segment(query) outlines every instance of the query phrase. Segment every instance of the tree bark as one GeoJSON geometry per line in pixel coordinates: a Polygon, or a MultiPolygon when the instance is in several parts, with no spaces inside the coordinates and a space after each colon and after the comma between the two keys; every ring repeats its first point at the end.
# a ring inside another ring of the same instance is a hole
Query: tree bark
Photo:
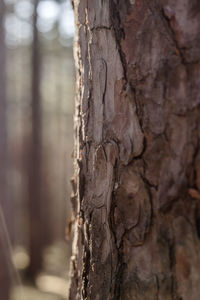
{"type": "Polygon", "coordinates": [[[76,23],[75,57],[77,72],[77,87],[75,117],[75,175],[73,181],[73,195],[72,200],[75,219],[74,226],[73,251],[71,262],[71,279],[70,300],[80,299],[103,300],[107,299],[136,300],[200,299],[200,149],[199,145],[200,131],[199,125],[200,111],[200,2],[193,0],[124,0],[92,0],[74,0],[76,23]]]}

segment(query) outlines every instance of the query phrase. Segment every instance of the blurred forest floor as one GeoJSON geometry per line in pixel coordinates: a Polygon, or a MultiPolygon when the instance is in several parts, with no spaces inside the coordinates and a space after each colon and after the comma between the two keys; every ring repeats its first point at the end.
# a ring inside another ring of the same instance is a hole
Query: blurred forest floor
{"type": "Polygon", "coordinates": [[[12,288],[11,296],[10,300],[58,300],[66,300],[68,299],[67,295],[69,286],[69,265],[67,262],[70,256],[70,248],[66,247],[66,243],[61,242],[47,248],[44,254],[43,269],[41,273],[37,277],[35,281],[35,286],[27,280],[25,271],[20,274],[22,283],[12,288]]]}

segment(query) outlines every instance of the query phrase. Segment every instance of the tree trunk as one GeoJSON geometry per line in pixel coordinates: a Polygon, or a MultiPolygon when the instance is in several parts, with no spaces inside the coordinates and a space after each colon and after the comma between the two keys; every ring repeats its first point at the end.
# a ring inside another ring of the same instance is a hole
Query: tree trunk
{"type": "Polygon", "coordinates": [[[42,67],[42,53],[39,32],[37,28],[38,16],[37,10],[40,0],[35,0],[34,3],[33,26],[32,60],[32,93],[31,106],[32,120],[31,118],[32,125],[32,129],[30,141],[30,153],[28,166],[29,184],[29,205],[30,227],[30,264],[29,273],[30,277],[35,278],[42,268],[43,254],[45,248],[51,244],[54,240],[52,232],[53,225],[51,212],[52,198],[49,186],[49,179],[44,176],[44,164],[45,160],[43,156],[43,139],[42,134],[43,130],[42,107],[42,97],[40,87],[41,87],[42,67]]]}
{"type": "Polygon", "coordinates": [[[30,264],[28,274],[33,280],[42,268],[42,259],[44,235],[42,216],[41,191],[41,119],[40,74],[40,60],[39,37],[37,27],[37,18],[38,20],[37,9],[39,0],[35,0],[34,4],[33,25],[33,34],[32,57],[32,99],[31,103],[32,115],[32,128],[30,146],[30,155],[29,162],[30,162],[28,171],[29,175],[29,206],[30,228],[30,264]]]}
{"type": "Polygon", "coordinates": [[[6,66],[5,64],[6,52],[4,36],[4,30],[3,26],[5,10],[5,5],[3,1],[1,1],[0,6],[0,183],[1,205],[4,209],[7,205],[7,182],[6,178],[7,166],[7,137],[6,114],[6,110],[7,112],[6,105],[7,107],[6,100],[6,66]]]}
{"type": "Polygon", "coordinates": [[[0,296],[3,299],[8,300],[10,292],[11,286],[11,281],[9,264],[11,257],[9,257],[9,251],[7,248],[5,252],[5,247],[8,237],[11,233],[11,217],[10,202],[8,198],[7,170],[8,166],[7,145],[7,137],[6,114],[7,108],[6,97],[6,51],[4,35],[4,27],[3,27],[5,12],[5,5],[3,1],[0,1],[0,269],[0,296]],[[6,220],[4,221],[4,215],[6,220]]]}
{"type": "Polygon", "coordinates": [[[77,85],[75,123],[75,177],[73,181],[73,209],[75,215],[71,277],[70,299],[106,300],[107,299],[136,300],[200,299],[200,149],[199,145],[200,131],[199,125],[200,109],[200,2],[193,0],[154,0],[150,1],[140,0],[101,0],[74,0],[77,31],[75,45],[75,56],[77,71],[77,85]]]}

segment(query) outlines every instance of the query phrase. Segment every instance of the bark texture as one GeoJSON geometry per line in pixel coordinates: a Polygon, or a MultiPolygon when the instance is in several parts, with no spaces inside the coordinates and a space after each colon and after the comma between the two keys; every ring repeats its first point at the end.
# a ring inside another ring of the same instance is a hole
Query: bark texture
{"type": "Polygon", "coordinates": [[[75,217],[71,277],[70,299],[104,300],[108,299],[133,300],[175,300],[200,299],[200,128],[200,2],[193,0],[75,0],[76,29],[75,56],[77,72],[77,88],[75,118],[75,174],[72,184],[74,193],[72,200],[75,217]]]}

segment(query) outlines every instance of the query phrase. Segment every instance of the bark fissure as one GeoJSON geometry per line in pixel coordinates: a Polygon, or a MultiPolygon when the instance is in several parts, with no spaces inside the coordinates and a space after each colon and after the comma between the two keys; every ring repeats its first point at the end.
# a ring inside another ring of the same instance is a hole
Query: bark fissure
{"type": "Polygon", "coordinates": [[[124,78],[126,83],[124,89],[126,89],[127,81],[127,76],[126,71],[127,73],[126,60],[125,55],[123,52],[121,45],[121,39],[124,38],[124,34],[123,27],[119,26],[121,25],[121,21],[120,16],[119,9],[115,1],[114,0],[110,0],[110,6],[111,16],[113,24],[113,28],[115,36],[115,38],[119,53],[121,61],[123,68],[124,74],[124,78]]]}

